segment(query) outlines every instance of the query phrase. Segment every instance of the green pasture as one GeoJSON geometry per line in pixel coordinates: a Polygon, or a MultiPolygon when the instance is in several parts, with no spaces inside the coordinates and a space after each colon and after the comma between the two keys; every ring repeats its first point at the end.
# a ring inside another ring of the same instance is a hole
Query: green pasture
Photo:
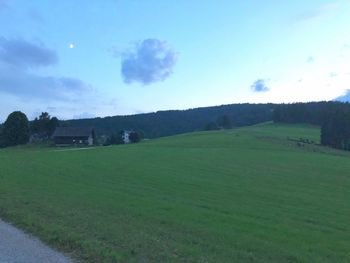
{"type": "Polygon", "coordinates": [[[44,241],[78,259],[91,262],[350,262],[350,155],[344,152],[335,151],[319,146],[319,128],[310,126],[265,124],[230,130],[192,133],[142,142],[138,144],[95,148],[83,150],[59,150],[52,148],[21,147],[0,150],[0,217],[39,237],[44,241]],[[300,139],[308,139],[316,144],[299,144],[300,139]]]}

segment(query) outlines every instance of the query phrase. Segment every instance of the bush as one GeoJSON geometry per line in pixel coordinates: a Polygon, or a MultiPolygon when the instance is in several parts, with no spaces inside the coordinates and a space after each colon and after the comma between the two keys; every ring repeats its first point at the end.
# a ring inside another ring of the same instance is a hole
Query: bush
{"type": "Polygon", "coordinates": [[[141,139],[141,137],[139,133],[137,132],[130,132],[129,136],[130,142],[135,143],[139,142],[141,139]]]}

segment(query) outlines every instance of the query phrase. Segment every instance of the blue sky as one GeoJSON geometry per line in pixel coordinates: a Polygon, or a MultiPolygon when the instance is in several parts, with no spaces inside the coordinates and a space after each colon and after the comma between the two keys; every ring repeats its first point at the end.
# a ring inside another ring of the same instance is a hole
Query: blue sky
{"type": "Polygon", "coordinates": [[[229,0],[179,0],[175,1],[143,0],[93,0],[89,1],[15,0],[0,0],[0,120],[5,120],[8,114],[15,110],[23,110],[31,120],[43,111],[63,119],[102,116],[120,115],[171,109],[184,109],[196,107],[247,102],[251,103],[312,101],[329,100],[350,95],[350,0],[331,1],[311,0],[266,1],[254,0],[237,1],[229,0]]]}

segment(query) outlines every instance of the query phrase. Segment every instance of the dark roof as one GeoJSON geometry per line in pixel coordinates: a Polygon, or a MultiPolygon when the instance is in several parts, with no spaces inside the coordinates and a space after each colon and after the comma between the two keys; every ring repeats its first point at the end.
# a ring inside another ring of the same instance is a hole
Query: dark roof
{"type": "Polygon", "coordinates": [[[94,129],[90,127],[57,127],[52,136],[55,137],[87,137],[91,135],[94,131],[94,129]]]}

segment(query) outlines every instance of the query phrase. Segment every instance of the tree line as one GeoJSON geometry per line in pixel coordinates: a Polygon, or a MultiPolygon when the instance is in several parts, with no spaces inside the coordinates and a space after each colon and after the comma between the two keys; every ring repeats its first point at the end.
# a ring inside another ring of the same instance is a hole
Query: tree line
{"type": "MultiPolygon", "coordinates": [[[[26,144],[29,142],[37,144],[40,143],[48,143],[50,140],[56,128],[60,126],[67,126],[66,122],[59,121],[57,117],[52,117],[46,112],[42,112],[41,115],[30,121],[24,113],[20,111],[15,111],[8,116],[4,124],[0,125],[0,148],[26,144]]],[[[124,131],[119,131],[118,133],[114,133],[100,137],[105,139],[101,143],[101,145],[108,145],[121,144],[125,143],[123,136],[124,131]]],[[[135,131],[130,131],[128,134],[129,142],[134,143],[138,143],[143,137],[143,133],[135,131]]]]}
{"type": "Polygon", "coordinates": [[[14,111],[9,115],[4,123],[0,128],[0,147],[5,147],[25,144],[29,142],[30,138],[31,138],[37,142],[45,142],[50,138],[54,131],[59,125],[59,120],[55,117],[51,117],[47,112],[43,112],[39,117],[30,122],[27,117],[23,112],[19,111],[14,111]]]}
{"type": "Polygon", "coordinates": [[[321,128],[321,144],[335,148],[340,149],[346,150],[350,151],[350,111],[338,110],[328,116],[324,122],[321,128]]]}
{"type": "Polygon", "coordinates": [[[309,103],[277,104],[235,104],[174,111],[162,111],[144,114],[75,120],[61,121],[45,112],[30,122],[24,113],[17,111],[10,114],[4,124],[0,126],[0,146],[10,146],[27,143],[30,137],[33,140],[44,141],[49,139],[57,126],[85,126],[94,127],[98,135],[104,135],[106,139],[105,144],[121,144],[121,135],[119,131],[124,130],[136,131],[131,137],[131,141],[143,138],[152,138],[202,130],[228,129],[234,127],[251,125],[272,120],[277,123],[305,123],[321,126],[321,144],[341,149],[350,150],[350,104],[338,102],[311,102],[309,103]]]}
{"type": "Polygon", "coordinates": [[[90,127],[94,127],[97,135],[106,137],[106,143],[114,144],[120,142],[120,136],[119,131],[124,130],[136,131],[135,135],[131,134],[131,138],[135,137],[135,141],[139,138],[154,138],[173,135],[183,133],[204,130],[211,130],[251,125],[272,120],[272,114],[275,104],[236,104],[197,108],[185,110],[177,110],[161,111],[150,113],[122,116],[61,121],[55,117],[51,117],[46,111],[32,121],[28,121],[27,117],[23,114],[19,112],[15,113],[16,118],[24,120],[23,129],[23,139],[14,141],[7,135],[8,126],[8,122],[13,123],[12,117],[3,124],[1,129],[6,131],[0,133],[0,146],[6,146],[28,142],[29,138],[35,142],[45,141],[50,137],[57,126],[90,127]]]}
{"type": "Polygon", "coordinates": [[[277,105],[273,114],[273,122],[292,123],[306,123],[321,126],[321,136],[320,140],[322,145],[345,150],[350,150],[350,103],[333,102],[317,102],[303,103],[285,104],[277,105]]]}

